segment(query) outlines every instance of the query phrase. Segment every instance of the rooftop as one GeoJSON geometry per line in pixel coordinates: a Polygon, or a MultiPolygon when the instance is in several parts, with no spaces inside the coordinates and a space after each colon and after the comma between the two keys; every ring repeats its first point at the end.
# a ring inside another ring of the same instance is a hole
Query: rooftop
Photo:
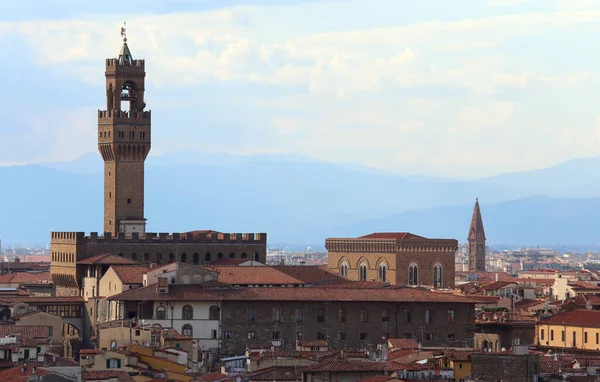
{"type": "Polygon", "coordinates": [[[111,267],[117,276],[123,284],[143,284],[143,274],[151,269],[147,266],[135,265],[131,265],[129,266],[125,265],[123,266],[113,266],[111,267]]]}
{"type": "Polygon", "coordinates": [[[105,254],[101,254],[90,257],[77,262],[77,264],[82,264],[93,265],[91,264],[100,265],[125,265],[127,264],[134,265],[137,263],[130,259],[124,257],[106,253],[105,254]]]}
{"type": "Polygon", "coordinates": [[[350,302],[373,301],[398,302],[415,302],[430,303],[434,302],[447,303],[467,303],[472,304],[477,303],[473,298],[449,294],[436,293],[412,288],[404,288],[390,289],[386,288],[372,289],[359,288],[355,289],[349,288],[306,287],[300,288],[273,287],[269,288],[246,288],[240,289],[232,288],[217,290],[204,289],[199,285],[181,285],[171,284],[169,288],[169,294],[159,294],[155,285],[151,285],[124,292],[107,298],[112,301],[250,301],[346,301],[350,302]]]}
{"type": "Polygon", "coordinates": [[[540,321],[539,324],[544,324],[567,325],[587,327],[593,327],[600,328],[600,311],[594,310],[572,310],[574,311],[564,312],[558,313],[546,319],[540,321]]]}

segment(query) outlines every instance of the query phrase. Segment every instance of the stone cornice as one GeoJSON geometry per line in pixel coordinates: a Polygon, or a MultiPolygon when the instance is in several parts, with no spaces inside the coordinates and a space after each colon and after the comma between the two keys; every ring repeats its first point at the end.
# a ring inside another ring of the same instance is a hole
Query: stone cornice
{"type": "Polygon", "coordinates": [[[458,248],[458,244],[457,240],[451,239],[395,240],[397,239],[370,239],[334,238],[326,239],[325,247],[330,252],[357,252],[361,253],[368,252],[378,253],[423,252],[436,252],[455,253],[458,248]]]}

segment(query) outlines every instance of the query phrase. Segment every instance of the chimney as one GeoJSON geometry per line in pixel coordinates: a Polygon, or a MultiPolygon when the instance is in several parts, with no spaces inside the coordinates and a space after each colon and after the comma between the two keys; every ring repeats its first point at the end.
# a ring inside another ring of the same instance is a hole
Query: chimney
{"type": "Polygon", "coordinates": [[[496,271],[495,276],[495,281],[498,282],[498,274],[496,271]]]}

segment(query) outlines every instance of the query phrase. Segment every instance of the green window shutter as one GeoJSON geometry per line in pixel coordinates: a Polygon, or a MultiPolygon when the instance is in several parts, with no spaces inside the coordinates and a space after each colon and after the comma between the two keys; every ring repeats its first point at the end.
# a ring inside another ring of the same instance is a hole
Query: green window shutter
{"type": "Polygon", "coordinates": [[[121,368],[121,359],[117,359],[117,367],[120,368],[121,368]]]}
{"type": "Polygon", "coordinates": [[[109,369],[110,367],[110,359],[107,359],[106,362],[106,368],[109,369]]]}

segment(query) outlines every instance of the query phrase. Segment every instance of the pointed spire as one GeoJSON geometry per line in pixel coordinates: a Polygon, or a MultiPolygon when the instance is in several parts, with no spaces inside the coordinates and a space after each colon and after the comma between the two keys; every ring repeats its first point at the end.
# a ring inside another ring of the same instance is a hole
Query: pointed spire
{"type": "Polygon", "coordinates": [[[121,37],[123,37],[123,45],[118,58],[120,64],[122,64],[126,63],[131,64],[133,60],[132,56],[127,44],[126,29],[126,22],[124,22],[124,24],[122,28],[121,29],[121,37]]]}
{"type": "Polygon", "coordinates": [[[476,198],[476,202],[474,207],[468,238],[469,240],[486,239],[485,234],[482,218],[478,201],[478,198],[476,198]]]}

